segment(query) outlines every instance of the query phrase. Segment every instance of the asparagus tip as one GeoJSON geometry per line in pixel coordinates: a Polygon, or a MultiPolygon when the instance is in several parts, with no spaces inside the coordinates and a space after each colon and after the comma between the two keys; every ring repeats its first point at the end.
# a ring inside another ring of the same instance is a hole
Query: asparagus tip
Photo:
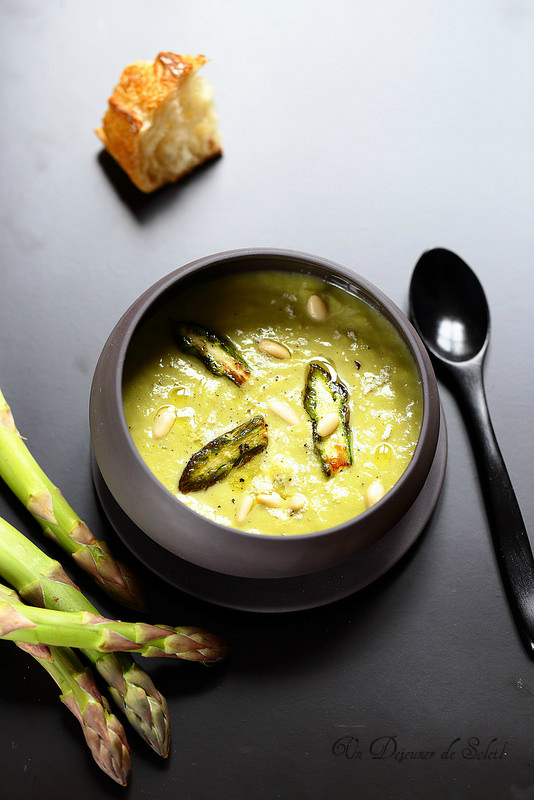
{"type": "Polygon", "coordinates": [[[89,545],[72,554],[73,558],[83,570],[89,574],[113,600],[132,610],[142,613],[146,612],[148,607],[139,581],[130,569],[124,564],[114,559],[109,553],[103,542],[98,542],[98,550],[89,545]]]}

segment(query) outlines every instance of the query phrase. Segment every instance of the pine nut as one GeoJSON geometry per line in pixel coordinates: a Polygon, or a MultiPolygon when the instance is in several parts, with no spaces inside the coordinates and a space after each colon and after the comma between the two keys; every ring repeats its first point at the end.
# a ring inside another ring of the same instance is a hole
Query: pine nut
{"type": "Polygon", "coordinates": [[[265,354],[281,360],[290,358],[291,354],[290,350],[282,344],[273,340],[267,339],[263,339],[258,342],[258,349],[265,354]]]}
{"type": "Polygon", "coordinates": [[[289,498],[287,502],[287,506],[291,512],[295,512],[303,508],[307,502],[307,498],[303,495],[299,493],[296,493],[289,498]]]}
{"type": "Polygon", "coordinates": [[[275,400],[271,400],[267,402],[270,410],[277,416],[291,426],[295,425],[299,423],[299,418],[295,411],[287,404],[281,401],[275,400]]]}
{"type": "Polygon", "coordinates": [[[366,493],[366,502],[368,508],[375,504],[384,496],[385,492],[384,486],[380,480],[374,480],[368,487],[366,493]]]}
{"type": "Polygon", "coordinates": [[[174,406],[168,405],[164,405],[159,408],[154,416],[152,427],[152,434],[155,439],[160,439],[165,437],[170,431],[174,423],[176,417],[174,406]]]}
{"type": "Polygon", "coordinates": [[[309,297],[307,304],[307,313],[314,321],[325,321],[328,317],[328,309],[324,300],[318,295],[314,294],[309,297]]]}
{"type": "Polygon", "coordinates": [[[269,494],[258,494],[256,497],[257,502],[267,507],[274,508],[281,508],[283,505],[283,500],[279,494],[275,492],[269,494]]]}
{"type": "Polygon", "coordinates": [[[317,424],[316,429],[317,434],[322,437],[328,436],[336,430],[339,424],[339,415],[335,412],[329,412],[322,417],[317,424]]]}
{"type": "Polygon", "coordinates": [[[236,517],[236,521],[238,524],[242,524],[252,509],[254,503],[254,499],[250,494],[245,494],[241,499],[237,510],[236,517]]]}

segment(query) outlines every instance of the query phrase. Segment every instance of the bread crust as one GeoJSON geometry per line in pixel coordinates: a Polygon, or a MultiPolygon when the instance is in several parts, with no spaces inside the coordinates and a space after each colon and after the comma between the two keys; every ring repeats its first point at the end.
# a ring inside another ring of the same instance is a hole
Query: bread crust
{"type": "Polygon", "coordinates": [[[137,61],[125,68],[108,102],[108,108],[103,118],[102,126],[94,130],[108,151],[125,171],[136,186],[143,192],[150,192],[168,182],[177,180],[203,162],[220,154],[222,150],[218,130],[210,133],[209,141],[205,141],[202,154],[186,167],[171,174],[163,172],[158,175],[154,169],[148,174],[143,134],[154,124],[156,112],[173,94],[179,96],[187,80],[209,60],[203,55],[180,55],[170,52],[160,52],[154,61],[137,61]]]}

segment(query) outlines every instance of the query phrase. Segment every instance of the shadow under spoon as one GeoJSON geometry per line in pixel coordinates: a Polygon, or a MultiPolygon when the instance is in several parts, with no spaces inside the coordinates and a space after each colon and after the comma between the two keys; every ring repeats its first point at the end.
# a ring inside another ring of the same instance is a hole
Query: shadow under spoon
{"type": "Polygon", "coordinates": [[[482,287],[476,275],[460,257],[448,250],[437,247],[422,254],[413,272],[410,287],[410,317],[428,351],[437,373],[455,392],[469,431],[477,463],[496,555],[509,604],[522,640],[530,656],[534,659],[534,560],[521,512],[493,428],[486,400],[483,378],[483,365],[489,341],[490,319],[488,304],[482,287]]]}

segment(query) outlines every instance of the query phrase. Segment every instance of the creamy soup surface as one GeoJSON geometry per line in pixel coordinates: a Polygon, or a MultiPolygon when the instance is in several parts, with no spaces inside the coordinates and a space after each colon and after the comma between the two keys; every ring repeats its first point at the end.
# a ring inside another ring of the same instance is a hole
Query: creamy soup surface
{"type": "Polygon", "coordinates": [[[146,464],[169,491],[197,512],[217,522],[255,533],[287,535],[312,532],[341,523],[366,510],[377,485],[388,491],[405,470],[413,454],[420,430],[423,403],[421,386],[414,360],[394,328],[369,305],[343,290],[308,275],[282,272],[248,272],[217,279],[183,292],[137,331],[126,362],[123,384],[124,411],[132,438],[146,464]],[[319,361],[348,388],[353,464],[326,478],[314,446],[311,421],[303,405],[303,391],[310,361],[319,361]],[[207,489],[184,494],[177,489],[180,476],[192,455],[220,435],[260,414],[268,425],[268,444],[265,450],[207,489]],[[224,376],[214,376],[195,356],[182,353],[173,339],[169,318],[193,321],[230,339],[250,367],[251,377],[240,387],[224,376]],[[154,417],[163,405],[172,413],[173,425],[163,438],[154,438],[153,429],[154,417]],[[312,318],[306,308],[311,294],[321,297],[329,313],[324,321],[312,318]],[[262,351],[257,344],[267,338],[289,349],[292,357],[281,359],[262,351]],[[282,401],[297,415],[292,425],[272,411],[282,401]],[[276,497],[278,507],[270,507],[257,500],[266,495],[276,497]]]}

